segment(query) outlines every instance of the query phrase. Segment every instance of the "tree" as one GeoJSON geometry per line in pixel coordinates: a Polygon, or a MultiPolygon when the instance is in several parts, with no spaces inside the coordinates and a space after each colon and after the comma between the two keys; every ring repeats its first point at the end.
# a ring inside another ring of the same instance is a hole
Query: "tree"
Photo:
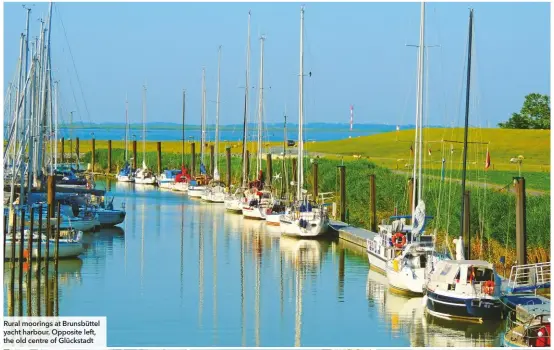
{"type": "Polygon", "coordinates": [[[524,104],[519,113],[513,113],[511,118],[507,122],[498,124],[499,128],[518,129],[550,129],[550,99],[548,95],[543,95],[536,93],[531,93],[525,97],[524,104]]]}

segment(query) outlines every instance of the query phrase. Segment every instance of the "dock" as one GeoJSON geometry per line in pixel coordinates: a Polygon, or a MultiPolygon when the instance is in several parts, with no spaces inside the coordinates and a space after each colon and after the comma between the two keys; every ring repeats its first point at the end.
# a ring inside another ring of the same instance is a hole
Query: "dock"
{"type": "Polygon", "coordinates": [[[367,246],[367,239],[373,239],[378,233],[372,231],[357,227],[355,227],[341,221],[330,220],[329,224],[331,228],[337,232],[340,239],[347,241],[361,247],[365,250],[367,246]]]}

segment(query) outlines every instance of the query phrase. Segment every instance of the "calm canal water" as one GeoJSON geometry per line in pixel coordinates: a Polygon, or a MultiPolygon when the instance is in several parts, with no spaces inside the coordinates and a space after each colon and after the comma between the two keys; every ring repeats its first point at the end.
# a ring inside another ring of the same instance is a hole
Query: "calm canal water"
{"type": "MultiPolygon", "coordinates": [[[[125,222],[119,227],[86,234],[87,249],[80,259],[60,261],[58,287],[58,307],[60,316],[106,316],[108,325],[108,346],[358,346],[500,346],[503,326],[456,324],[446,323],[424,316],[422,298],[407,298],[393,294],[387,289],[385,277],[369,270],[364,249],[341,242],[291,239],[282,237],[262,222],[245,220],[239,215],[226,213],[222,205],[204,203],[180,194],[137,185],[108,182],[105,187],[115,196],[114,205],[118,208],[124,201],[128,212],[125,222]]],[[[9,266],[4,267],[4,311],[8,315],[8,296],[9,266]]]]}

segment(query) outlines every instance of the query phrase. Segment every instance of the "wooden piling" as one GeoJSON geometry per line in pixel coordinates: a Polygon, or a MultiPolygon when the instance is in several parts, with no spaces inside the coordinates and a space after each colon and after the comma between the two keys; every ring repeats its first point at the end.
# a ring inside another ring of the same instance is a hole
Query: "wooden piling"
{"type": "Polygon", "coordinates": [[[80,162],[80,142],[79,137],[76,137],[75,141],[76,143],[75,149],[77,161],[78,165],[80,162]]]}
{"type": "Polygon", "coordinates": [[[112,165],[112,141],[110,140],[108,140],[108,169],[107,173],[109,174],[111,173],[112,165]]]}
{"type": "Polygon", "coordinates": [[[370,209],[371,225],[371,229],[373,232],[377,232],[377,226],[376,205],[376,193],[375,176],[374,174],[370,174],[369,181],[370,179],[370,209]]]}
{"type": "Polygon", "coordinates": [[[313,187],[313,198],[317,203],[318,195],[318,165],[317,161],[315,161],[312,163],[313,187]]]}
{"type": "Polygon", "coordinates": [[[59,255],[59,240],[60,236],[61,216],[61,206],[59,202],[58,201],[57,210],[57,227],[55,237],[54,258],[54,262],[55,272],[57,273],[58,269],[59,255]]]}
{"type": "Polygon", "coordinates": [[[95,140],[93,137],[92,142],[92,172],[96,171],[95,170],[95,163],[96,159],[95,154],[95,140]]]}
{"type": "Polygon", "coordinates": [[[52,213],[54,212],[55,192],[55,178],[53,175],[49,175],[47,179],[47,203],[52,213]]]}
{"type": "MultiPolygon", "coordinates": [[[[35,208],[31,206],[30,215],[30,226],[29,230],[30,232],[30,236],[28,240],[28,245],[27,252],[28,250],[27,262],[28,266],[27,275],[27,296],[26,294],[27,302],[27,316],[32,316],[32,295],[31,291],[32,279],[32,270],[33,272],[32,263],[32,248],[33,238],[34,220],[35,208]]],[[[40,239],[39,237],[38,242],[40,246],[40,239]]],[[[40,235],[40,228],[39,233],[40,235]]]]}
{"type": "Polygon", "coordinates": [[[214,149],[214,145],[210,145],[210,173],[213,178],[214,175],[215,164],[214,149]]]}
{"type": "MultiPolygon", "coordinates": [[[[23,316],[23,263],[24,251],[25,247],[24,245],[25,217],[25,210],[21,208],[20,232],[20,239],[18,263],[19,277],[18,281],[19,295],[18,305],[19,307],[19,316],[23,316]]],[[[15,236],[14,238],[14,245],[15,243],[15,236]]]]}
{"type": "MultiPolygon", "coordinates": [[[[49,263],[48,263],[50,243],[51,231],[51,218],[52,212],[51,207],[49,204],[47,207],[47,228],[45,254],[45,260],[44,262],[45,266],[44,268],[45,272],[45,276],[44,278],[45,282],[44,286],[45,290],[46,312],[47,317],[49,314],[48,305],[49,295],[50,297],[49,290],[49,283],[48,285],[49,277],[49,263]]],[[[39,287],[40,290],[40,284],[39,287]]]]}
{"type": "Polygon", "coordinates": [[[137,168],[137,141],[135,140],[134,139],[132,143],[133,161],[133,169],[136,170],[137,168]]]}
{"type": "Polygon", "coordinates": [[[525,179],[522,177],[514,177],[514,183],[516,195],[516,250],[517,264],[520,265],[527,264],[526,243],[526,202],[525,179]]]}
{"type": "Polygon", "coordinates": [[[41,245],[42,225],[42,221],[43,209],[42,204],[38,207],[39,213],[39,221],[38,225],[39,229],[39,237],[37,249],[37,272],[35,276],[36,281],[37,285],[36,293],[37,307],[37,316],[41,316],[41,306],[40,302],[41,298],[40,288],[41,268],[42,252],[41,245]]]}
{"type": "Polygon", "coordinates": [[[3,242],[3,256],[6,257],[6,243],[8,232],[8,226],[9,214],[5,214],[4,217],[4,223],[3,242]]]}
{"type": "Polygon", "coordinates": [[[63,136],[61,139],[61,162],[62,164],[65,163],[65,152],[64,148],[65,142],[64,142],[65,140],[63,136]]]}
{"type": "Polygon", "coordinates": [[[338,165],[340,180],[339,178],[340,186],[340,219],[342,222],[346,222],[346,197],[345,176],[345,167],[344,165],[340,165],[339,167],[338,165]]]}
{"type": "Polygon", "coordinates": [[[339,281],[338,285],[339,289],[339,298],[342,298],[344,294],[344,286],[345,266],[345,249],[341,248],[339,248],[339,269],[338,273],[339,281]]]}
{"type": "Polygon", "coordinates": [[[267,173],[265,184],[269,187],[271,187],[272,183],[272,178],[273,174],[272,167],[272,157],[271,153],[267,153],[266,157],[266,161],[267,173]]]}
{"type": "Polygon", "coordinates": [[[231,181],[231,149],[230,147],[226,147],[226,156],[227,174],[226,183],[228,191],[230,191],[231,181]]]}
{"type": "Polygon", "coordinates": [[[158,174],[161,174],[162,172],[162,159],[161,146],[161,142],[158,141],[157,144],[157,158],[158,174]]]}
{"type": "Polygon", "coordinates": [[[470,231],[471,233],[470,224],[470,191],[466,190],[464,193],[464,213],[463,226],[464,224],[463,231],[463,241],[466,245],[464,254],[466,260],[471,260],[471,242],[470,231]]]}
{"type": "Polygon", "coordinates": [[[192,165],[191,168],[191,172],[192,176],[196,176],[196,157],[195,148],[195,144],[193,141],[191,144],[192,165]]]}
{"type": "Polygon", "coordinates": [[[9,305],[11,305],[11,309],[8,316],[14,316],[15,312],[14,313],[15,290],[15,247],[16,241],[15,241],[17,226],[17,216],[14,208],[12,215],[12,233],[11,256],[11,267],[10,282],[10,286],[9,305]]]}

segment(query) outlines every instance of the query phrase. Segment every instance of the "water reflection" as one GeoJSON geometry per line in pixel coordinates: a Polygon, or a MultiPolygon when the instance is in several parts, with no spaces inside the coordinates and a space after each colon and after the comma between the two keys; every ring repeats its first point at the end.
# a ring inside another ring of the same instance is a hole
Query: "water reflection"
{"type": "MultiPolygon", "coordinates": [[[[341,241],[302,240],[280,236],[262,221],[244,220],[242,216],[225,212],[223,206],[188,200],[186,196],[152,188],[137,193],[132,185],[113,182],[111,186],[114,197],[127,203],[127,218],[121,227],[84,235],[87,248],[81,259],[77,274],[64,274],[65,262],[61,261],[58,276],[59,287],[45,281],[45,270],[39,277],[35,294],[31,293],[31,300],[40,299],[40,314],[57,313],[66,316],[95,315],[108,317],[108,345],[113,347],[134,346],[216,346],[233,347],[240,346],[337,346],[474,346],[499,344],[498,330],[475,329],[475,325],[448,325],[424,316],[421,298],[411,299],[389,293],[386,277],[369,270],[364,249],[341,241]]],[[[5,310],[19,314],[19,300],[27,300],[25,292],[20,299],[18,283],[14,282],[14,294],[9,290],[11,273],[5,268],[5,310]]],[[[47,280],[55,280],[54,273],[50,268],[47,280]]]]}

